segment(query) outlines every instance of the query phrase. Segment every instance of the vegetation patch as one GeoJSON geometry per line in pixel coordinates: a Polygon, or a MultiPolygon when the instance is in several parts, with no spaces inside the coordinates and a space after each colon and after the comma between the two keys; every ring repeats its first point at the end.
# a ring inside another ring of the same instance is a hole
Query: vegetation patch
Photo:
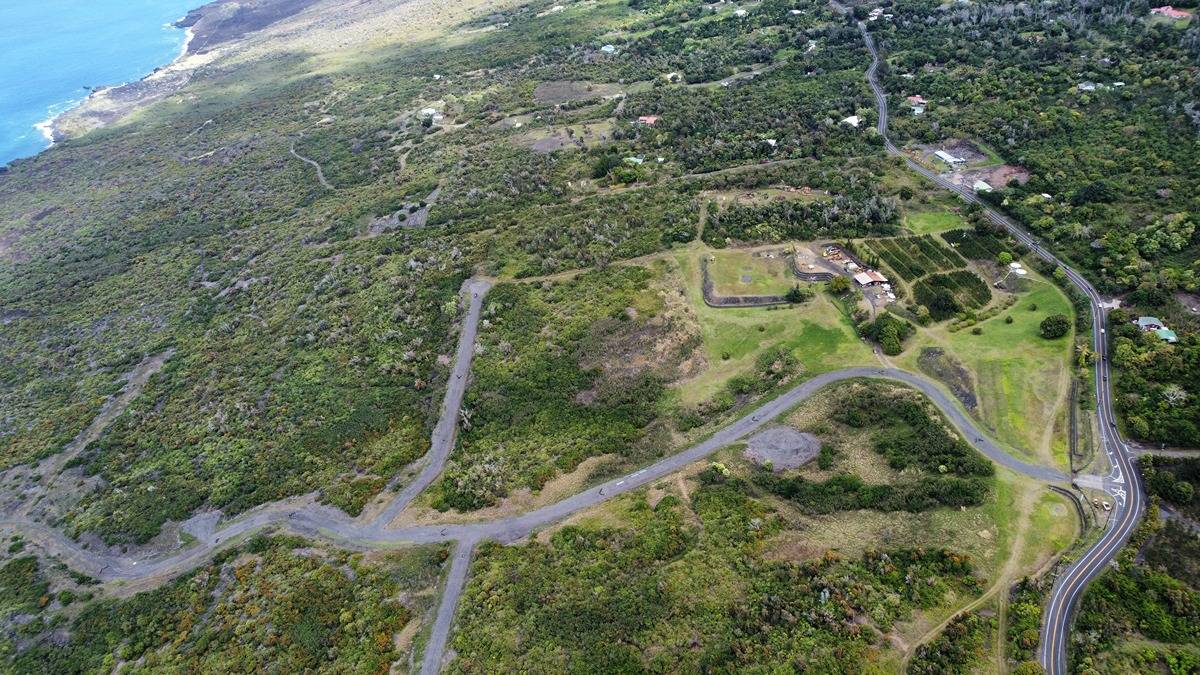
{"type": "Polygon", "coordinates": [[[1200,484],[1200,458],[1182,457],[1170,457],[1155,455],[1145,455],[1139,461],[1139,466],[1145,478],[1145,487],[1148,493],[1162,500],[1173,509],[1194,520],[1200,522],[1200,499],[1196,495],[1196,486],[1200,484]]]}
{"type": "Polygon", "coordinates": [[[668,385],[697,365],[690,361],[699,342],[694,322],[679,303],[669,305],[663,269],[626,266],[591,272],[564,282],[539,285],[511,283],[498,285],[486,297],[471,385],[466,392],[457,447],[441,481],[435,487],[435,507],[468,510],[490,505],[516,488],[538,489],[558,473],[569,472],[588,457],[613,454],[635,464],[663,453],[669,444],[669,416],[662,416],[668,385]]]}
{"type": "Polygon", "coordinates": [[[945,673],[970,672],[984,660],[996,628],[996,619],[975,610],[958,615],[952,620],[935,639],[918,647],[907,672],[916,675],[931,675],[945,673]]]}
{"type": "Polygon", "coordinates": [[[820,481],[812,481],[800,476],[782,477],[765,472],[754,475],[755,483],[768,491],[792,501],[803,513],[817,514],[860,509],[921,511],[942,506],[958,507],[980,505],[989,495],[989,478],[994,472],[992,465],[958,436],[947,432],[945,423],[937,413],[929,411],[929,404],[907,390],[872,383],[836,389],[838,400],[831,419],[852,428],[870,430],[872,446],[902,478],[891,484],[869,484],[853,474],[845,473],[820,481]]]}
{"type": "Polygon", "coordinates": [[[1191,447],[1200,446],[1200,353],[1200,332],[1185,332],[1175,344],[1166,343],[1152,331],[1142,331],[1133,323],[1138,315],[1129,311],[1115,310],[1109,313],[1109,329],[1111,333],[1111,360],[1120,370],[1115,382],[1114,404],[1124,420],[1126,429],[1135,439],[1191,447]]]}
{"type": "Polygon", "coordinates": [[[703,483],[686,501],[668,495],[651,508],[643,496],[634,497],[626,510],[624,527],[569,526],[556,531],[548,542],[506,547],[485,544],[478,553],[459,610],[452,646],[457,655],[449,668],[462,673],[533,671],[657,671],[738,670],[777,667],[838,672],[859,671],[873,660],[887,630],[916,610],[938,604],[950,590],[969,591],[978,588],[968,559],[944,550],[882,548],[848,560],[833,554],[811,562],[767,561],[760,555],[761,543],[782,525],[735,478],[703,483]]]}
{"type": "Polygon", "coordinates": [[[1179,564],[1163,566],[1161,560],[1180,556],[1189,549],[1174,549],[1174,543],[1179,537],[1178,531],[1159,536],[1163,529],[1157,506],[1150,505],[1138,529],[1117,558],[1119,566],[1109,570],[1089,586],[1081,602],[1070,645],[1072,662],[1080,669],[1093,668],[1102,672],[1132,672],[1143,669],[1189,672],[1200,667],[1200,593],[1190,572],[1179,564]],[[1138,645],[1134,650],[1123,645],[1138,645]]]}
{"type": "MultiPolygon", "coordinates": [[[[225,672],[280,668],[289,672],[325,670],[385,672],[392,662],[409,657],[409,646],[399,647],[394,637],[429,608],[446,554],[444,546],[366,555],[311,547],[304,540],[286,537],[256,537],[239,549],[225,552],[212,561],[157,589],[124,599],[104,598],[65,612],[62,601],[46,607],[20,626],[19,635],[6,634],[2,640],[4,664],[14,672],[96,672],[134,661],[148,670],[225,672]]],[[[0,577],[9,578],[11,566],[31,559],[22,557],[0,568],[0,577]]],[[[37,576],[23,572],[28,581],[37,582],[37,576]]]]}
{"type": "Polygon", "coordinates": [[[917,363],[921,371],[946,385],[967,410],[974,410],[977,406],[977,399],[970,373],[962,364],[940,347],[923,347],[920,352],[917,363]]]}
{"type": "Polygon", "coordinates": [[[722,247],[734,242],[776,243],[789,240],[810,240],[820,237],[846,237],[893,233],[896,228],[896,204],[890,199],[874,193],[859,197],[837,194],[831,200],[814,202],[790,201],[774,201],[763,204],[731,204],[722,210],[715,202],[710,202],[703,240],[711,246],[722,247]]]}
{"type": "Polygon", "coordinates": [[[985,305],[992,299],[991,289],[974,273],[965,269],[952,272],[930,275],[917,282],[914,286],[914,296],[917,303],[928,308],[932,318],[937,321],[949,319],[965,309],[975,309],[985,305]]]}

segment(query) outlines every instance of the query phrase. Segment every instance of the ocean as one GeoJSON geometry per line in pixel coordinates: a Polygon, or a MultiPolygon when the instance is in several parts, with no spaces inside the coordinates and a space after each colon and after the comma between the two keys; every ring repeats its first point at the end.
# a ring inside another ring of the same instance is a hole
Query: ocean
{"type": "Polygon", "coordinates": [[[48,148],[49,142],[36,125],[77,104],[88,95],[87,87],[120,84],[138,79],[177,58],[183,46],[186,32],[170,25],[207,0],[0,0],[0,166],[48,148]]]}

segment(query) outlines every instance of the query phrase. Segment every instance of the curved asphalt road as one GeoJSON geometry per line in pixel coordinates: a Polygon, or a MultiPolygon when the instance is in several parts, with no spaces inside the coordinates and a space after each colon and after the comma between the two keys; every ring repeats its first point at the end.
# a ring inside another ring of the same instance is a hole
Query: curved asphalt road
{"type": "MultiPolygon", "coordinates": [[[[756,410],[727,425],[706,440],[648,466],[533,511],[515,516],[465,524],[416,526],[386,530],[383,517],[364,524],[353,521],[335,509],[317,506],[267,507],[234,519],[219,529],[198,537],[198,545],[174,555],[153,559],[141,559],[87,550],[54,528],[22,520],[0,521],[0,525],[19,528],[71,567],[106,581],[163,580],[204,563],[216,549],[232,545],[249,535],[273,525],[352,549],[384,548],[407,544],[458,542],[422,667],[424,673],[436,672],[443,653],[475,544],[485,538],[508,544],[567,517],[672,474],[755,431],[830,384],[856,378],[875,378],[901,382],[921,391],[940,409],[953,426],[982,453],[1002,466],[1043,481],[1066,481],[1067,476],[1056,470],[1015,459],[988,438],[943,390],[917,375],[896,369],[857,367],[821,374],[800,384],[756,410]]],[[[468,323],[478,322],[481,293],[474,297],[468,323]]],[[[452,420],[457,414],[457,407],[445,407],[443,414],[452,420]]],[[[464,328],[463,334],[474,336],[474,326],[464,328]]],[[[460,357],[472,353],[459,348],[460,357]]],[[[448,399],[462,393],[447,392],[448,399]]]]}
{"type": "MultiPolygon", "coordinates": [[[[458,542],[422,665],[422,673],[435,673],[439,668],[475,545],[486,538],[508,544],[571,515],[669,475],[750,434],[829,384],[856,378],[879,378],[902,382],[923,392],[976,448],[999,465],[1043,481],[1065,481],[1068,477],[1059,471],[1017,460],[991,441],[943,391],[919,376],[895,369],[859,367],[830,372],[812,378],[730,424],[702,442],[658,462],[529,513],[489,521],[386,529],[387,523],[438,476],[452,449],[459,408],[466,386],[483,297],[491,284],[474,279],[463,286],[472,294],[438,424],[435,429],[424,469],[381,513],[369,522],[355,521],[332,507],[270,504],[237,517],[220,527],[196,533],[197,543],[183,552],[158,558],[136,557],[88,550],[53,528],[16,515],[0,521],[0,526],[17,528],[74,569],[106,581],[158,582],[204,563],[216,551],[272,525],[352,549],[384,548],[407,544],[458,542]]],[[[1070,611],[1079,593],[1118,551],[1139,519],[1143,500],[1131,456],[1116,432],[1107,382],[1107,361],[1096,364],[1098,402],[1105,448],[1115,467],[1106,484],[1114,494],[1116,506],[1104,537],[1060,576],[1047,610],[1042,642],[1042,660],[1051,674],[1065,672],[1065,640],[1070,611]]],[[[879,61],[873,40],[860,21],[859,26],[873,59],[867,75],[881,113],[878,126],[890,154],[901,154],[887,137],[887,102],[875,76],[879,61]]],[[[1064,265],[1070,279],[1092,300],[1097,352],[1108,353],[1099,294],[1077,273],[1064,265]]],[[[984,205],[986,217],[1005,227],[1044,259],[1060,264],[1015,223],[984,205]]],[[[970,202],[979,203],[974,194],[909,160],[910,168],[970,202]]]]}
{"type": "MultiPolygon", "coordinates": [[[[1034,237],[1014,221],[983,203],[972,191],[953,183],[902,154],[887,135],[888,111],[886,95],[876,79],[880,61],[876,44],[861,20],[857,26],[873,59],[865,75],[874,95],[879,113],[877,127],[889,154],[904,157],[908,167],[943,188],[951,191],[969,203],[979,204],[990,221],[1005,228],[1010,234],[1044,260],[1054,263],[1065,271],[1070,282],[1088,297],[1091,307],[1095,351],[1105,357],[1096,363],[1094,375],[1102,444],[1113,469],[1105,481],[1105,489],[1113,495],[1114,507],[1105,532],[1096,544],[1065,569],[1057,579],[1044,615],[1038,659],[1049,675],[1062,675],[1068,671],[1067,656],[1068,636],[1074,607],[1089,582],[1102,572],[1123,546],[1137,525],[1145,508],[1145,500],[1140,483],[1140,475],[1135,465],[1135,457],[1117,430],[1108,380],[1106,313],[1099,293],[1084,277],[1043,248],[1034,237]]],[[[834,7],[843,13],[846,9],[834,2],[834,7]]]]}

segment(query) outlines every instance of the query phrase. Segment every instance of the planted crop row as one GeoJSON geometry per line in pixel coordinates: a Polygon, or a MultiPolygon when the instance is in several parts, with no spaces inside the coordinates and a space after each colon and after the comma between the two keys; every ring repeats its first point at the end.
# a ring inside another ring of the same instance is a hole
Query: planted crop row
{"type": "Polygon", "coordinates": [[[1000,253],[1008,248],[1000,238],[990,233],[981,233],[973,230],[963,229],[958,229],[945,232],[942,235],[945,240],[953,246],[961,255],[973,260],[986,260],[995,259],[1000,253]]]}
{"type": "Polygon", "coordinates": [[[987,285],[974,273],[966,270],[958,270],[953,272],[930,275],[916,283],[914,287],[914,295],[917,302],[927,307],[935,321],[947,319],[967,308],[977,308],[987,304],[991,298],[991,292],[987,285]]]}
{"type": "Polygon", "coordinates": [[[871,250],[877,255],[895,272],[906,279],[915,280],[927,274],[939,272],[962,267],[966,262],[955,253],[939,243],[929,235],[873,240],[870,243],[871,250]]]}

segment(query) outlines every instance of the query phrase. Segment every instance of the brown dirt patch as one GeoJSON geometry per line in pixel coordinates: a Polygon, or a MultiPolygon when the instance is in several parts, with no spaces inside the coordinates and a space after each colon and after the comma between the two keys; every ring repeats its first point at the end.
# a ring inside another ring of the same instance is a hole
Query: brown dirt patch
{"type": "Polygon", "coordinates": [[[534,91],[533,96],[536,103],[555,105],[567,102],[599,98],[620,94],[623,90],[620,85],[609,83],[594,83],[583,81],[550,81],[538,84],[534,91]]]}

